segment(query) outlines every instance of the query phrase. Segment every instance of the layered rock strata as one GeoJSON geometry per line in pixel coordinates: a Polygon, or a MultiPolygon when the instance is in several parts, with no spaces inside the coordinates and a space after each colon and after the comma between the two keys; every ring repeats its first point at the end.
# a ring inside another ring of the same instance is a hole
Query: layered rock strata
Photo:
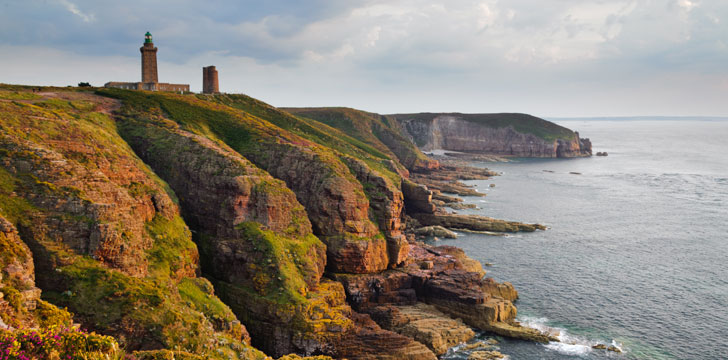
{"type": "Polygon", "coordinates": [[[401,115],[391,115],[398,120],[408,137],[424,151],[439,149],[463,152],[469,152],[520,157],[575,157],[591,155],[591,142],[587,139],[580,139],[579,134],[542,119],[523,114],[405,114],[401,115]]]}
{"type": "Polygon", "coordinates": [[[475,336],[475,332],[461,321],[450,317],[438,310],[434,306],[421,303],[409,306],[379,306],[370,311],[371,316],[383,327],[390,330],[411,338],[425,345],[437,355],[445,354],[449,348],[468,341],[475,336]]]}

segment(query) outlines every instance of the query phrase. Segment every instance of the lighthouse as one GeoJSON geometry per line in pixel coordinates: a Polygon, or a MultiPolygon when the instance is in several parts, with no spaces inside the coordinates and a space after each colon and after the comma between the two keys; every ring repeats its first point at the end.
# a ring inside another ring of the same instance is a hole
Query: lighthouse
{"type": "Polygon", "coordinates": [[[157,54],[157,49],[154,45],[151,32],[146,32],[143,45],[140,49],[141,55],[141,67],[142,77],[141,82],[107,82],[104,87],[134,90],[163,91],[178,92],[180,93],[189,92],[189,84],[180,84],[160,83],[158,79],[157,54]]]}
{"type": "Polygon", "coordinates": [[[142,63],[142,83],[158,83],[157,59],[156,54],[158,49],[154,45],[151,32],[147,32],[145,35],[144,45],[140,48],[142,63]]]}

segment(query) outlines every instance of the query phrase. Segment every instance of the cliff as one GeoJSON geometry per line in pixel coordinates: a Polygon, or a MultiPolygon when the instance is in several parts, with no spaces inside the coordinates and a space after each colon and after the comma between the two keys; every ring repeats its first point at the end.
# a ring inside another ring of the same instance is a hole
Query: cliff
{"type": "Polygon", "coordinates": [[[352,137],[361,140],[396,160],[409,170],[417,172],[432,170],[438,168],[437,161],[429,159],[408,139],[402,134],[396,126],[392,127],[391,119],[381,115],[349,108],[282,108],[286,111],[304,118],[312,119],[338,129],[352,137]]]}
{"type": "Polygon", "coordinates": [[[425,151],[440,149],[453,151],[522,157],[571,157],[590,156],[592,151],[589,139],[580,138],[578,133],[545,120],[525,114],[496,114],[421,113],[389,115],[399,123],[403,132],[419,147],[425,151]]]}
{"type": "MultiPolygon", "coordinates": [[[[22,101],[0,101],[0,176],[2,183],[0,194],[3,216],[17,231],[10,230],[11,237],[23,241],[32,254],[36,286],[43,290],[31,292],[54,306],[45,306],[47,313],[63,318],[56,306],[67,308],[83,328],[114,336],[129,351],[151,352],[177,349],[215,358],[253,358],[257,351],[248,346],[247,332],[228,307],[215,296],[209,282],[199,276],[198,253],[189,230],[179,214],[174,195],[160,179],[146,167],[117,133],[116,124],[107,113],[118,105],[113,101],[84,93],[68,92],[47,92],[37,95],[26,93],[22,101]]],[[[33,297],[22,293],[25,311],[0,313],[4,323],[26,330],[33,320],[24,320],[33,309],[33,297]]],[[[33,289],[30,275],[15,285],[18,290],[33,289]]],[[[33,270],[28,259],[19,246],[17,259],[25,258],[24,272],[33,270]]],[[[4,286],[1,292],[10,298],[15,298],[13,290],[4,286]]],[[[41,325],[46,320],[43,314],[35,322],[41,325]]]]}
{"type": "MultiPolygon", "coordinates": [[[[422,221],[496,231],[533,231],[535,226],[444,213],[432,200],[432,191],[407,180],[410,172],[424,174],[439,167],[406,141],[390,118],[354,113],[346,115],[364,128],[346,132],[311,118],[291,114],[244,95],[186,95],[105,89],[93,93],[76,89],[43,88],[39,93],[20,86],[0,86],[0,194],[0,335],[20,338],[33,328],[55,337],[50,329],[64,329],[60,336],[79,336],[101,345],[88,351],[110,355],[122,349],[139,360],[180,356],[192,359],[261,359],[273,356],[322,354],[349,359],[430,359],[472,335],[472,327],[510,336],[544,341],[543,335],[515,324],[515,289],[483,278],[484,270],[460,251],[448,247],[432,248],[414,241],[405,211],[422,221]],[[87,333],[72,327],[74,322],[101,335],[87,333]]],[[[481,170],[444,167],[440,175],[432,173],[433,185],[471,176],[490,176],[481,170]]],[[[442,189],[463,188],[460,183],[442,189]]],[[[65,355],[69,349],[51,350],[65,355]]]]}

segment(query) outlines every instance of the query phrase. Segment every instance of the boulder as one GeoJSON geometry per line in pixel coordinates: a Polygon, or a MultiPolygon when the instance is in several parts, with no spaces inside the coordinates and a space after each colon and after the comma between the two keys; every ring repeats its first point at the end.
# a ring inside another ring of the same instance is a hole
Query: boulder
{"type": "Polygon", "coordinates": [[[449,230],[441,226],[428,226],[426,227],[422,227],[414,230],[414,234],[422,236],[434,236],[446,238],[457,238],[457,233],[449,230]]]}

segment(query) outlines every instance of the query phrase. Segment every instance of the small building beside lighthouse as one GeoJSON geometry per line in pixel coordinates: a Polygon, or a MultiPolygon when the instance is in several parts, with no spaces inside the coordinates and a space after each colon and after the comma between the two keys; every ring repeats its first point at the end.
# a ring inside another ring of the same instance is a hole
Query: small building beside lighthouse
{"type": "Polygon", "coordinates": [[[107,82],[103,87],[138,90],[161,91],[184,92],[189,92],[190,88],[189,84],[182,84],[160,83],[158,80],[158,71],[156,54],[158,49],[154,45],[151,32],[146,32],[144,39],[144,43],[140,49],[141,55],[141,82],[107,82]]]}

